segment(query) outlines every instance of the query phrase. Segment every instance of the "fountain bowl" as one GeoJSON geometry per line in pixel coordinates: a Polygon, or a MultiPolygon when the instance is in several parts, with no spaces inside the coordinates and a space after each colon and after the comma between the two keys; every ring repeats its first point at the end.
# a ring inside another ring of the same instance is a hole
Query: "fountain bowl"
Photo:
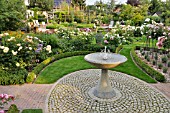
{"type": "Polygon", "coordinates": [[[119,54],[113,53],[108,53],[99,52],[95,53],[92,53],[85,56],[84,59],[91,64],[101,69],[106,69],[113,68],[119,65],[120,64],[125,62],[126,60],[127,62],[127,58],[124,56],[119,54]],[[104,56],[106,56],[107,54],[107,59],[104,58],[104,56]]]}

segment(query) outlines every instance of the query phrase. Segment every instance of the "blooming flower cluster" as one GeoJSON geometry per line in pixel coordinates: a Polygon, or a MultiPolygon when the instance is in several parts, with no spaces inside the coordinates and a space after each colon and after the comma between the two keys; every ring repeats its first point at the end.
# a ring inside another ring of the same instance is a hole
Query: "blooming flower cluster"
{"type": "MultiPolygon", "coordinates": [[[[49,52],[47,53],[52,53],[52,49],[50,45],[46,45],[43,41],[36,37],[30,36],[25,36],[21,38],[15,37],[12,36],[12,37],[6,33],[2,34],[0,34],[1,38],[0,49],[0,58],[1,56],[0,62],[2,62],[1,66],[5,68],[5,67],[10,68],[17,68],[15,67],[21,68],[25,68],[25,67],[33,65],[35,59],[37,61],[40,60],[40,53],[47,56],[48,54],[45,53],[49,52]]],[[[45,56],[44,58],[46,58],[45,56]]],[[[42,60],[44,60],[43,58],[42,60]]]]}
{"type": "MultiPolygon", "coordinates": [[[[8,102],[13,101],[14,101],[14,97],[15,98],[13,95],[4,94],[0,94],[0,106],[2,109],[4,104],[8,104],[8,102]]],[[[5,113],[4,110],[0,110],[0,113],[5,113]]]]}
{"type": "Polygon", "coordinates": [[[120,36],[119,34],[110,33],[106,33],[108,34],[105,34],[103,38],[104,40],[104,44],[107,45],[115,45],[117,47],[119,45],[129,44],[132,43],[128,40],[129,39],[124,36],[120,36]]]}

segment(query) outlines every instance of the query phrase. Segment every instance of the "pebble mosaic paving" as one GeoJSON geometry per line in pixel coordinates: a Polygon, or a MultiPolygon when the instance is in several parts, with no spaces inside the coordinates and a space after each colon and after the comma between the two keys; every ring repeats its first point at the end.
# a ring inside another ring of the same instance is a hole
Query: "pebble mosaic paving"
{"type": "Polygon", "coordinates": [[[106,100],[102,101],[94,99],[96,98],[91,98],[88,93],[91,88],[96,86],[100,78],[101,73],[101,69],[90,69],[86,70],[83,70],[71,73],[60,79],[55,85],[48,98],[48,102],[46,111],[50,113],[170,113],[170,101],[161,93],[151,87],[146,83],[140,80],[123,73],[113,71],[109,71],[110,80],[112,87],[117,89],[121,94],[121,95],[122,96],[117,99],[113,99],[113,101],[106,100]]]}

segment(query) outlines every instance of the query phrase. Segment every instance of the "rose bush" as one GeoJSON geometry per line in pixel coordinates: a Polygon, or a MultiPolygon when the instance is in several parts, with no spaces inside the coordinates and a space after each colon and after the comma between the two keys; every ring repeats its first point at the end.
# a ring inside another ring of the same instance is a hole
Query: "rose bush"
{"type": "Polygon", "coordinates": [[[16,37],[12,37],[6,33],[0,35],[1,40],[0,51],[0,58],[1,56],[0,63],[1,61],[0,66],[3,68],[1,69],[10,70],[14,70],[17,68],[26,68],[27,70],[31,67],[33,66],[39,61],[43,60],[48,57],[48,55],[52,52],[51,50],[51,46],[44,43],[39,38],[30,36],[24,36],[20,38],[16,37]],[[45,55],[45,58],[42,58],[42,55],[45,55]]]}
{"type": "MultiPolygon", "coordinates": [[[[14,101],[14,98],[16,98],[12,95],[4,94],[0,94],[0,108],[4,108],[3,107],[4,105],[9,103],[10,101],[14,101]]],[[[0,109],[0,113],[5,113],[5,111],[1,109],[0,109]]]]}

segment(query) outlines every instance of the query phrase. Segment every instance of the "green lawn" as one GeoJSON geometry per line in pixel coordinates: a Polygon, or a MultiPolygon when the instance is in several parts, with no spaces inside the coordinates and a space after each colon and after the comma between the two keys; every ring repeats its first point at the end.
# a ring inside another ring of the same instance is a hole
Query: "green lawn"
{"type": "MultiPolygon", "coordinates": [[[[40,74],[36,80],[35,83],[40,84],[47,84],[56,82],[58,79],[69,73],[80,70],[86,69],[95,68],[95,67],[91,65],[84,60],[84,56],[76,56],[72,57],[64,58],[53,63],[45,68],[40,74]]],[[[130,55],[130,51],[132,46],[128,45],[126,46],[124,46],[124,48],[120,53],[124,55],[128,58],[128,61],[121,65],[115,68],[111,69],[112,70],[122,72],[131,75],[149,83],[155,83],[156,81],[142,71],[136,66],[132,60],[130,55]]]]}
{"type": "Polygon", "coordinates": [[[49,83],[53,83],[55,82],[60,78],[69,73],[80,70],[91,68],[95,68],[95,67],[91,65],[84,60],[84,56],[76,56],[72,57],[64,58],[53,63],[44,69],[40,74],[37,79],[35,83],[42,84],[49,83]]]}
{"type": "Polygon", "coordinates": [[[25,109],[21,112],[24,113],[43,113],[42,109],[25,109]]]}
{"type": "Polygon", "coordinates": [[[156,81],[149,76],[137,67],[134,63],[130,55],[130,53],[132,46],[126,45],[128,46],[124,46],[124,49],[119,53],[126,56],[128,60],[123,64],[115,68],[111,69],[112,70],[121,72],[131,75],[140,79],[149,83],[155,83],[156,81]]]}

